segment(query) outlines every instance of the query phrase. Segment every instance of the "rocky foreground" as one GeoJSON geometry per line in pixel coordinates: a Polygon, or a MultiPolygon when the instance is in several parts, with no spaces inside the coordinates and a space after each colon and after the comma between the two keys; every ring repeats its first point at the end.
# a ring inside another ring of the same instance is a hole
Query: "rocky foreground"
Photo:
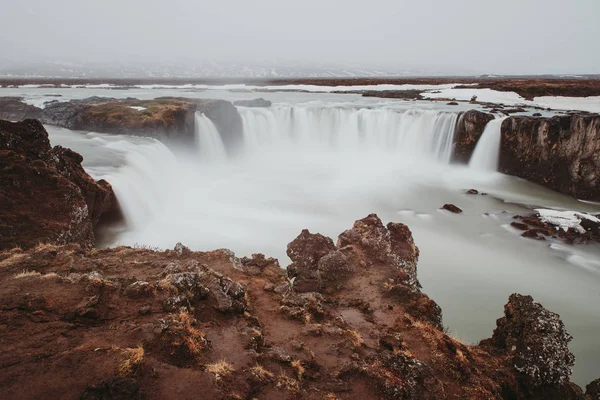
{"type": "Polygon", "coordinates": [[[385,227],[376,215],[369,215],[339,236],[336,245],[330,238],[304,231],[287,246],[292,263],[285,273],[277,261],[258,254],[238,260],[231,251],[193,252],[181,245],[163,252],[131,248],[87,249],[78,245],[58,246],[44,243],[26,251],[16,249],[0,253],[0,348],[0,397],[5,398],[82,398],[86,399],[165,398],[221,398],[392,399],[495,398],[584,399],[583,391],[568,380],[574,359],[567,346],[571,338],[559,318],[528,296],[511,295],[491,339],[469,346],[443,332],[440,308],[420,290],[416,274],[418,250],[406,225],[390,223],[385,227]]]}
{"type": "Polygon", "coordinates": [[[407,226],[395,222],[384,225],[376,215],[366,216],[340,235],[336,240],[304,230],[287,247],[292,264],[283,270],[277,260],[259,254],[239,259],[230,251],[194,252],[178,243],[173,250],[162,251],[125,247],[93,249],[93,227],[115,203],[108,182],[95,182],[81,169],[81,155],[60,147],[50,149],[46,132],[38,121],[30,120],[19,123],[0,122],[0,239],[0,399],[80,398],[85,399],[195,399],[199,398],[324,399],[598,399],[600,380],[587,386],[587,395],[568,379],[575,360],[567,345],[571,339],[559,317],[526,295],[511,294],[491,338],[473,346],[463,343],[444,332],[440,307],[421,290],[416,271],[419,251],[407,226]]]}

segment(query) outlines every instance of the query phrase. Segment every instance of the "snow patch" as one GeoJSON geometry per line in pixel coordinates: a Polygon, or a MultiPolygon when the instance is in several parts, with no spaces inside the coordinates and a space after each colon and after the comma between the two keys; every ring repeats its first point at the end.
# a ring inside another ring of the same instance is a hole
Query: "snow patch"
{"type": "Polygon", "coordinates": [[[138,111],[142,111],[147,109],[146,107],[136,106],[128,106],[131,108],[138,111]]]}
{"type": "Polygon", "coordinates": [[[542,221],[561,228],[566,232],[570,227],[581,233],[586,233],[585,229],[580,224],[581,220],[586,219],[600,224],[600,219],[592,215],[575,211],[562,211],[547,209],[534,209],[539,214],[542,221]]]}

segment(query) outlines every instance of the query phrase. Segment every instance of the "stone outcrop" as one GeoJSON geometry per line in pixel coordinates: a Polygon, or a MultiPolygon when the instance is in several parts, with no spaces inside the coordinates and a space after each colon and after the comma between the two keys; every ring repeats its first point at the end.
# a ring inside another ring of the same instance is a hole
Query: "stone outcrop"
{"type": "Polygon", "coordinates": [[[470,110],[460,115],[456,125],[455,138],[455,145],[453,155],[453,161],[460,163],[468,163],[477,143],[483,132],[488,122],[495,118],[492,114],[487,113],[476,110],[470,110]]]}
{"type": "Polygon", "coordinates": [[[0,97],[0,119],[12,121],[20,121],[26,119],[39,119],[41,114],[41,109],[29,104],[23,102],[21,97],[0,97]]]}
{"type": "Polygon", "coordinates": [[[164,97],[151,100],[140,100],[132,98],[123,99],[92,97],[80,100],[61,101],[55,100],[46,103],[44,110],[23,103],[20,98],[0,98],[0,118],[18,121],[27,118],[38,118],[45,124],[58,126],[74,130],[82,130],[114,134],[122,134],[153,137],[167,144],[188,144],[195,141],[195,112],[201,112],[211,119],[219,131],[227,150],[232,154],[239,148],[243,140],[243,130],[241,117],[233,104],[225,100],[205,99],[195,99],[179,97],[164,97]]]}
{"type": "Polygon", "coordinates": [[[600,115],[573,114],[565,116],[557,116],[550,118],[524,117],[511,117],[503,122],[499,166],[499,171],[537,183],[556,191],[581,199],[599,201],[600,195],[600,115]]]}
{"type": "Polygon", "coordinates": [[[41,243],[53,243],[64,244],[74,242],[90,247],[94,242],[93,230],[103,214],[115,208],[115,198],[110,184],[103,180],[96,182],[86,173],[81,165],[82,157],[69,149],[58,146],[51,148],[47,133],[38,120],[27,120],[17,123],[0,120],[0,205],[0,250],[15,247],[29,248],[41,243]]]}
{"type": "Polygon", "coordinates": [[[256,98],[258,99],[247,100],[243,100],[235,101],[233,104],[236,106],[251,107],[269,107],[272,105],[272,101],[266,100],[262,98],[256,98]]]}
{"type": "Polygon", "coordinates": [[[504,309],[505,317],[498,319],[491,342],[496,346],[508,351],[511,357],[511,362],[519,373],[520,378],[525,386],[533,388],[548,386],[559,386],[568,382],[575,359],[574,355],[568,350],[568,343],[573,339],[567,332],[558,315],[545,309],[530,296],[512,294],[504,309]]]}
{"type": "Polygon", "coordinates": [[[93,97],[87,99],[48,103],[41,113],[41,121],[46,124],[54,125],[76,130],[85,130],[106,133],[146,136],[152,136],[166,143],[173,143],[184,142],[194,137],[194,105],[188,102],[175,100],[168,101],[127,99],[123,100],[93,97]]]}

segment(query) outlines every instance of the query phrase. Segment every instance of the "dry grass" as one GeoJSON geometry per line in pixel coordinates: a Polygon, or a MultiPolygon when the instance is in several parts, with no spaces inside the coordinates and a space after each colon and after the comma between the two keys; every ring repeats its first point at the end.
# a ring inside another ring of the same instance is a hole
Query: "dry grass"
{"type": "Polygon", "coordinates": [[[257,363],[255,366],[250,369],[250,372],[256,376],[261,380],[266,380],[274,378],[274,374],[259,364],[257,363]]]}
{"type": "Polygon", "coordinates": [[[41,275],[39,272],[35,271],[23,270],[23,271],[17,274],[13,275],[14,280],[15,279],[19,279],[31,277],[40,277],[41,275]]]}
{"type": "Polygon", "coordinates": [[[127,348],[122,350],[123,359],[119,365],[117,373],[121,377],[125,377],[134,374],[139,368],[143,362],[145,352],[141,344],[134,348],[127,348]]]}
{"type": "Polygon", "coordinates": [[[190,354],[194,355],[198,355],[206,348],[207,342],[204,336],[202,331],[192,325],[193,321],[193,317],[185,310],[181,310],[178,315],[178,319],[181,324],[181,328],[184,334],[183,337],[183,344],[187,349],[190,354]]]}
{"type": "Polygon", "coordinates": [[[300,360],[296,360],[292,362],[291,361],[291,365],[296,371],[297,379],[300,381],[302,381],[304,373],[305,373],[305,369],[303,366],[301,361],[300,360]]]}
{"type": "Polygon", "coordinates": [[[60,276],[56,273],[49,273],[41,276],[41,279],[53,279],[58,277],[60,276]]]}
{"type": "Polygon", "coordinates": [[[276,385],[278,389],[282,389],[296,392],[300,390],[299,382],[295,379],[284,374],[282,374],[278,376],[276,385]]]}
{"type": "Polygon", "coordinates": [[[223,377],[229,375],[235,371],[233,367],[228,363],[224,360],[221,360],[213,364],[205,365],[206,371],[212,373],[217,377],[223,377]]]}
{"type": "Polygon", "coordinates": [[[344,333],[349,339],[354,347],[357,349],[363,347],[364,343],[362,336],[358,331],[354,330],[345,330],[344,333]]]}

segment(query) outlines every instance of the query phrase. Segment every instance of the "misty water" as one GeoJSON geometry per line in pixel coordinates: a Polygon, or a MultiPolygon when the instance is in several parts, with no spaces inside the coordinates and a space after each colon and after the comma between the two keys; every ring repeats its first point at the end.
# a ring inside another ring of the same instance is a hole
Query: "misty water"
{"type": "MultiPolygon", "coordinates": [[[[497,156],[497,141],[494,132],[485,132],[489,143],[476,149],[482,162],[464,166],[449,165],[456,114],[470,106],[450,107],[429,102],[390,102],[350,95],[293,93],[269,93],[266,97],[275,103],[271,108],[239,108],[244,127],[244,146],[238,157],[227,157],[215,126],[205,115],[197,114],[197,147],[185,149],[170,149],[154,139],[71,131],[47,126],[53,143],[73,148],[84,156],[84,167],[97,179],[104,178],[113,184],[128,223],[102,235],[103,245],[139,245],[171,248],[179,241],[195,250],[232,249],[239,257],[258,252],[278,258],[283,266],[287,266],[286,245],[305,228],[334,238],[358,219],[375,212],[384,220],[408,224],[420,249],[418,276],[425,290],[444,310],[444,322],[454,335],[471,344],[490,336],[510,293],[530,294],[547,308],[559,314],[574,339],[570,347],[577,357],[573,381],[583,385],[596,377],[600,356],[597,333],[600,328],[600,245],[567,246],[559,242],[526,240],[509,225],[514,214],[529,214],[534,206],[600,212],[598,205],[581,202],[530,183],[494,172],[488,163],[497,156]],[[453,203],[465,211],[457,215],[439,209],[444,203],[453,203]],[[488,195],[465,195],[471,187],[488,195]]],[[[62,92],[68,97],[99,95],[146,98],[175,94],[169,90],[114,91],[71,89],[62,92]]],[[[241,99],[258,97],[253,93],[193,92],[194,97],[241,99]]],[[[44,89],[19,89],[31,98],[44,98],[44,89]]]]}

